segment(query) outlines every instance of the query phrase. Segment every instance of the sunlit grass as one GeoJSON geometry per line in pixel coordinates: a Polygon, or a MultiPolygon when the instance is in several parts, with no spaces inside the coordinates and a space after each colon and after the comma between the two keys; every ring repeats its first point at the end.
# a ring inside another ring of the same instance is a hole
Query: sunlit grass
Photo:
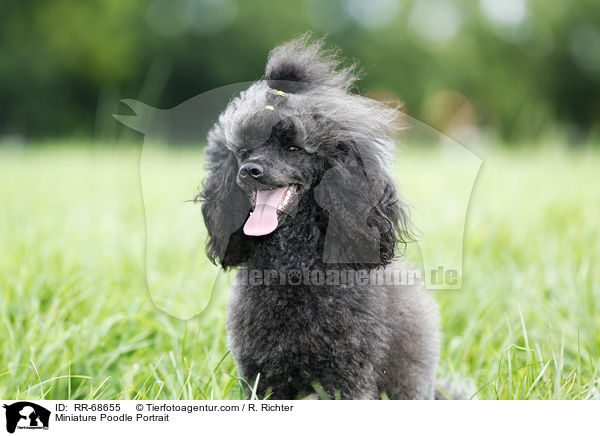
{"type": "MultiPolygon", "coordinates": [[[[232,355],[228,353],[225,328],[226,285],[217,283],[210,304],[200,315],[186,322],[160,311],[153,303],[146,285],[145,264],[146,221],[140,189],[139,148],[88,148],[56,145],[37,149],[0,148],[0,398],[189,399],[232,399],[244,397],[232,355]]],[[[600,181],[600,152],[584,149],[569,152],[555,148],[535,151],[490,152],[486,157],[471,200],[465,236],[463,289],[456,291],[439,291],[444,337],[439,376],[469,379],[478,387],[478,398],[599,398],[600,358],[600,269],[600,199],[597,188],[600,181]]],[[[174,177],[194,169],[190,150],[166,150],[156,157],[161,177],[174,177]]],[[[443,175],[449,169],[438,163],[433,152],[425,150],[403,157],[413,162],[399,178],[416,177],[420,167],[443,175]]],[[[198,297],[213,282],[198,283],[198,297]]],[[[177,251],[176,241],[165,252],[177,251]]],[[[197,268],[210,268],[204,259],[197,268]]]]}

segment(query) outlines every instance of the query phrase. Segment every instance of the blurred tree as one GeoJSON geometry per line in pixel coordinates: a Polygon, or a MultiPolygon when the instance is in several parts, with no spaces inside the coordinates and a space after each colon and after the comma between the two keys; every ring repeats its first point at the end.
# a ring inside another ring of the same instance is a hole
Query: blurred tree
{"type": "Polygon", "coordinates": [[[600,117],[600,1],[584,0],[569,3],[538,0],[404,0],[341,0],[289,2],[222,0],[52,0],[1,0],[0,5],[0,134],[34,137],[101,134],[115,130],[115,124],[106,117],[115,110],[119,98],[139,98],[162,107],[171,107],[201,92],[227,84],[261,78],[269,49],[311,28],[317,35],[330,34],[329,39],[343,49],[345,55],[358,60],[367,77],[358,85],[362,93],[402,100],[408,113],[446,131],[458,128],[490,130],[509,140],[526,140],[556,129],[557,124],[583,137],[597,128],[600,117]]]}

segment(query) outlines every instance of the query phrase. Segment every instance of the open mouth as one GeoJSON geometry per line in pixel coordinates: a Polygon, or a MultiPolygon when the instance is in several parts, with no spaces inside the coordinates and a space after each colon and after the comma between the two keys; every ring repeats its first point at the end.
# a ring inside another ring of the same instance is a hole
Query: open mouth
{"type": "Polygon", "coordinates": [[[245,234],[251,236],[260,236],[268,234],[274,231],[278,225],[280,216],[290,207],[298,191],[298,185],[289,185],[272,189],[259,190],[253,190],[252,201],[253,210],[245,224],[243,229],[245,234]]]}

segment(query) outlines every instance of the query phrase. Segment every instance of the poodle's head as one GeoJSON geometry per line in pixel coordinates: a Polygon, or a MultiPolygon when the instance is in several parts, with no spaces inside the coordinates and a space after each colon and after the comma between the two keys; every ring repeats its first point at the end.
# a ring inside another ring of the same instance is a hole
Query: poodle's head
{"type": "Polygon", "coordinates": [[[297,225],[308,226],[316,223],[296,222],[298,208],[315,202],[321,230],[334,232],[337,240],[354,248],[372,242],[377,245],[377,259],[364,262],[350,250],[341,249],[345,257],[335,260],[341,263],[381,265],[393,260],[395,242],[408,240],[408,222],[406,210],[386,169],[392,144],[389,136],[395,129],[398,111],[348,91],[356,78],[354,67],[342,68],[335,52],[322,49],[322,40],[311,44],[305,35],[271,51],[267,64],[265,79],[255,83],[229,104],[209,134],[207,153],[209,175],[202,193],[204,219],[210,235],[207,252],[212,261],[219,260],[224,267],[239,265],[247,259],[254,244],[287,226],[297,225]]]}

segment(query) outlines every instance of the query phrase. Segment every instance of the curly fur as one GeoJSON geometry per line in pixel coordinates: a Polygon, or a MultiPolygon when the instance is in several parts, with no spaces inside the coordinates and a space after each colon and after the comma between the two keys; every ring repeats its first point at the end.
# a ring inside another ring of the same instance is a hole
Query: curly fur
{"type": "Polygon", "coordinates": [[[250,270],[272,270],[284,274],[339,269],[382,271],[408,268],[405,264],[395,261],[397,244],[410,241],[410,225],[407,210],[386,167],[393,145],[390,135],[397,129],[397,111],[349,91],[356,78],[355,67],[342,67],[336,52],[324,50],[321,41],[312,44],[306,35],[271,51],[264,77],[231,101],[209,134],[206,154],[209,174],[201,193],[203,215],[210,235],[206,254],[225,268],[242,266],[230,297],[228,320],[230,347],[238,359],[241,375],[251,383],[259,376],[258,393],[273,398],[294,398],[312,393],[317,383],[331,397],[353,398],[379,398],[385,394],[391,398],[414,399],[433,398],[439,347],[437,306],[421,285],[407,286],[368,284],[281,284],[276,282],[253,285],[244,284],[241,273],[250,270]],[[242,229],[252,207],[252,189],[290,185],[300,186],[293,209],[282,215],[276,231],[264,236],[247,236],[242,229]],[[248,162],[259,162],[266,170],[260,180],[250,183],[240,178],[240,167],[248,162]],[[291,152],[290,144],[300,150],[291,152]]]}

